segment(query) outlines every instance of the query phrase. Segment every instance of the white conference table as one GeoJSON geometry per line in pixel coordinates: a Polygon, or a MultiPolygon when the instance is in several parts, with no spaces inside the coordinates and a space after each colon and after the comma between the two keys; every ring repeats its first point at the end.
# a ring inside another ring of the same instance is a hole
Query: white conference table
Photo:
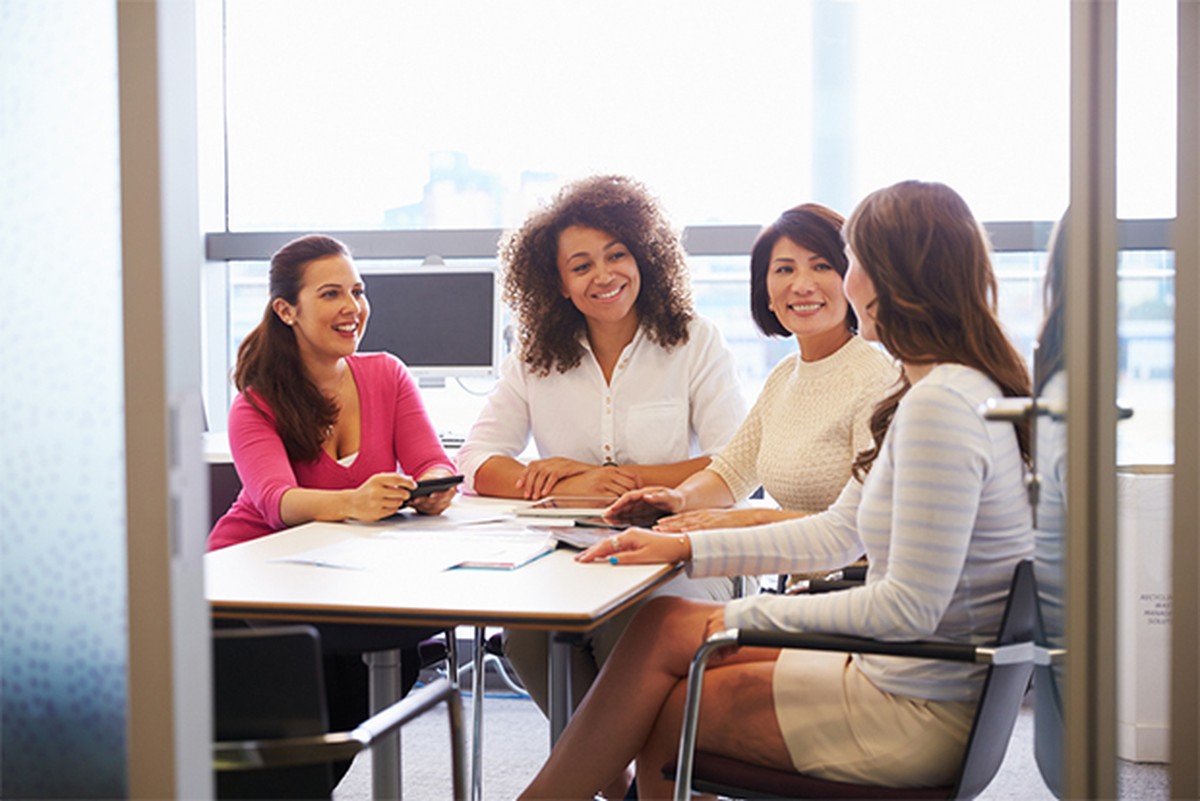
{"type": "MultiPolygon", "coordinates": [[[[474,678],[477,691],[474,720],[480,725],[482,677],[482,629],[487,626],[530,628],[568,635],[589,632],[676,575],[678,565],[625,566],[575,563],[572,550],[559,549],[514,570],[447,568],[444,548],[475,550],[485,544],[493,526],[481,521],[509,518],[515,502],[460,496],[443,517],[406,516],[376,523],[311,523],[206,554],[206,595],[214,617],[301,622],[448,627],[467,624],[477,628],[474,678]]],[[[552,744],[565,726],[570,713],[569,643],[565,637],[551,636],[549,701],[552,744]]],[[[377,757],[372,766],[375,797],[399,798],[398,749],[395,759],[377,757]]],[[[480,793],[481,765],[477,730],[472,771],[473,796],[480,793]]],[[[373,691],[372,706],[384,707],[396,693],[385,691],[380,697],[373,691]]]]}

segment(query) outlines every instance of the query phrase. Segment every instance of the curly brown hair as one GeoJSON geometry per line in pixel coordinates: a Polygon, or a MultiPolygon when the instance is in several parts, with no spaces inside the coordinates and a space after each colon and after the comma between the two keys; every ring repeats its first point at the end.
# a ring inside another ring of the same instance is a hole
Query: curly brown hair
{"type": "Polygon", "coordinates": [[[584,351],[579,335],[586,329],[586,319],[569,298],[564,298],[557,260],[559,234],[573,224],[604,231],[625,245],[637,263],[641,284],[635,307],[638,318],[652,340],[668,350],[687,341],[687,327],[694,315],[687,263],[679,235],[655,198],[640,181],[617,175],[599,175],[576,181],[563,188],[548,205],[533,213],[520,228],[505,237],[498,252],[503,271],[503,298],[517,317],[521,358],[536,373],[545,377],[554,369],[564,373],[580,364],[584,351]]]}

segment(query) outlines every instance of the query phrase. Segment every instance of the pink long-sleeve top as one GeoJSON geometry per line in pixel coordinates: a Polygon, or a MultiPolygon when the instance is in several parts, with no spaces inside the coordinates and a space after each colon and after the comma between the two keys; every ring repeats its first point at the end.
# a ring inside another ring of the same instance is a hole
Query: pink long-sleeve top
{"type": "Polygon", "coordinates": [[[229,438],[232,455],[243,488],[230,510],[218,520],[209,536],[209,551],[286,529],[280,510],[283,494],[293,488],[337,490],[356,488],[375,473],[398,471],[417,477],[438,466],[454,471],[452,460],[445,453],[429,419],[418,388],[404,364],[387,352],[350,355],[347,361],[358,389],[361,420],[360,450],[352,464],[346,467],[323,451],[313,462],[291,462],[275,426],[274,417],[263,398],[254,396],[261,413],[241,394],[234,400],[229,415],[229,438]]]}

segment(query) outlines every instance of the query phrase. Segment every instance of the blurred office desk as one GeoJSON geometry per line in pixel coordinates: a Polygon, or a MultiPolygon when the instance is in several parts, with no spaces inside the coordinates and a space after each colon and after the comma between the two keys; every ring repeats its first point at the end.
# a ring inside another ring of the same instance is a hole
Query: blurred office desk
{"type": "MultiPolygon", "coordinates": [[[[436,531],[443,530],[447,540],[485,539],[489,533],[479,519],[505,515],[515,503],[460,497],[444,517],[404,517],[380,523],[312,523],[206,554],[206,594],[214,617],[267,620],[453,627],[457,625],[522,627],[569,635],[590,631],[673,577],[680,568],[668,565],[614,567],[606,563],[577,564],[572,550],[557,550],[515,570],[445,568],[433,554],[436,531]],[[316,564],[324,553],[373,554],[378,554],[355,569],[316,564]]],[[[570,711],[568,638],[554,636],[550,650],[551,738],[553,743],[564,727],[570,711]]],[[[373,781],[377,798],[398,793],[399,776],[382,775],[377,768],[373,781]]],[[[477,648],[475,677],[482,676],[482,653],[477,648]]],[[[471,782],[478,788],[478,772],[471,782]]]]}

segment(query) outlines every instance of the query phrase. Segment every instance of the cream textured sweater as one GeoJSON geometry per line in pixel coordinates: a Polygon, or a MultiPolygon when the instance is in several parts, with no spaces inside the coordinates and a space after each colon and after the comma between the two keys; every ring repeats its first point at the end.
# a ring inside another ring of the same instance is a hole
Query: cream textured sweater
{"type": "Polygon", "coordinates": [[[817,362],[804,362],[798,352],[785,358],[772,370],[757,401],[736,433],[708,467],[727,483],[736,501],[745,499],[761,484],[782,509],[816,514],[831,505],[850,477],[854,456],[870,444],[869,420],[877,402],[897,386],[900,371],[891,358],[856,335],[835,353],[817,362]]]}

